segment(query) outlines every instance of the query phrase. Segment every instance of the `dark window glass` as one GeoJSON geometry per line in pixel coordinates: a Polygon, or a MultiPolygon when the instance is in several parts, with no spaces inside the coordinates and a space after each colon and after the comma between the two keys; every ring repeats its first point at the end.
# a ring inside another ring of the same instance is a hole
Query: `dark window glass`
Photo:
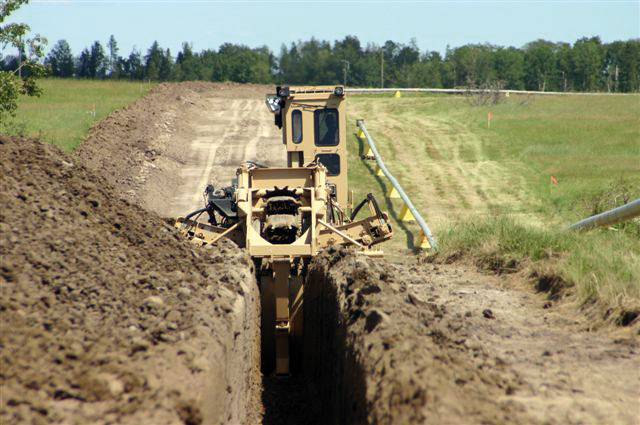
{"type": "Polygon", "coordinates": [[[320,146],[335,146],[339,144],[338,113],[338,109],[319,109],[314,112],[315,136],[315,145],[320,146]]]}
{"type": "Polygon", "coordinates": [[[298,144],[302,142],[302,112],[299,110],[294,110],[292,113],[292,136],[294,144],[298,144]]]}
{"type": "Polygon", "coordinates": [[[327,169],[327,176],[336,176],[340,174],[340,158],[338,154],[316,154],[316,160],[323,164],[327,169]]]}

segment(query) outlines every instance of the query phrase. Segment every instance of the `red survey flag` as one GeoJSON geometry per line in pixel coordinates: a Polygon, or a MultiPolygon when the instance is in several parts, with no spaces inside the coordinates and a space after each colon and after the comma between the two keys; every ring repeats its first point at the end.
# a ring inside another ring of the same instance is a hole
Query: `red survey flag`
{"type": "Polygon", "coordinates": [[[558,185],[558,180],[552,175],[551,174],[550,179],[552,184],[554,185],[558,185]]]}

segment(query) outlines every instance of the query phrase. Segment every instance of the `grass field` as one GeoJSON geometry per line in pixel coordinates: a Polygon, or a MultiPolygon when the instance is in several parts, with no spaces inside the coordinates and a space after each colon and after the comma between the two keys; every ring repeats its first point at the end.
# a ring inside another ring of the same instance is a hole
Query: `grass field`
{"type": "Polygon", "coordinates": [[[18,111],[11,131],[40,138],[42,140],[56,145],[66,152],[72,151],[83,139],[92,125],[103,119],[111,112],[131,103],[148,92],[150,85],[143,83],[79,80],[62,79],[45,79],[39,81],[39,85],[43,88],[44,92],[40,98],[21,96],[18,111]]]}
{"type": "MultiPolygon", "coordinates": [[[[553,273],[567,286],[574,286],[581,302],[598,300],[608,305],[631,302],[640,308],[640,224],[634,222],[581,234],[565,232],[566,226],[580,219],[640,197],[640,96],[548,97],[510,97],[498,105],[477,107],[471,105],[461,96],[404,95],[400,98],[377,95],[354,95],[349,98],[349,133],[355,133],[355,119],[363,118],[387,166],[400,182],[439,240],[440,256],[466,254],[493,268],[527,262],[540,273],[553,273]],[[494,116],[489,128],[487,121],[488,111],[494,116]]],[[[403,202],[384,196],[390,187],[385,177],[374,177],[375,163],[353,159],[363,152],[362,142],[351,136],[349,177],[358,199],[372,188],[391,214],[396,231],[393,241],[383,248],[393,258],[406,258],[419,234],[418,225],[397,221],[403,202]]]]}

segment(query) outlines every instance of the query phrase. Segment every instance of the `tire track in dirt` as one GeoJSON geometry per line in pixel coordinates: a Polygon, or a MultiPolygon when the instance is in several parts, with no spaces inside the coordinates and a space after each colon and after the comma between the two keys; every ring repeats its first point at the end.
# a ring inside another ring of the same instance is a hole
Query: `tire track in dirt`
{"type": "MultiPolygon", "coordinates": [[[[183,193],[176,196],[178,203],[186,209],[195,209],[200,198],[201,191],[210,180],[210,176],[216,160],[223,156],[223,152],[219,152],[226,146],[228,140],[238,126],[238,118],[240,111],[238,100],[232,100],[230,107],[230,116],[226,117],[220,112],[210,124],[200,124],[197,131],[198,136],[191,144],[191,152],[195,153],[193,164],[183,169],[181,175],[184,181],[183,188],[183,193]],[[200,162],[203,151],[207,153],[205,163],[200,162]]],[[[210,101],[209,110],[216,110],[214,101],[210,101]]],[[[219,187],[221,182],[216,179],[213,183],[219,187]]]]}
{"type": "Polygon", "coordinates": [[[279,141],[281,136],[276,127],[271,125],[272,117],[262,101],[269,89],[265,87],[244,87],[234,92],[202,91],[195,100],[198,107],[180,115],[175,119],[182,124],[168,138],[164,138],[162,159],[137,192],[144,200],[144,207],[167,217],[183,216],[203,205],[202,193],[206,185],[212,183],[216,189],[230,185],[237,169],[245,160],[256,160],[272,166],[284,166],[286,158],[285,150],[279,141]],[[158,180],[163,182],[162,188],[157,185],[158,180]]]}
{"type": "Polygon", "coordinates": [[[165,217],[179,217],[202,206],[201,195],[207,183],[213,183],[217,188],[230,185],[236,169],[245,160],[258,160],[272,166],[283,166],[287,161],[279,130],[273,124],[273,117],[264,104],[265,95],[274,89],[270,86],[202,83],[186,83],[157,85],[150,94],[129,107],[115,112],[96,126],[75,154],[88,166],[103,173],[108,181],[117,187],[125,198],[165,217]]]}
{"type": "Polygon", "coordinates": [[[262,101],[258,99],[235,99],[230,102],[226,99],[210,99],[207,111],[219,111],[211,118],[203,117],[198,127],[199,137],[192,142],[193,162],[183,169],[181,175],[183,182],[181,190],[175,195],[173,204],[180,207],[183,214],[201,206],[201,194],[206,184],[211,183],[217,188],[230,185],[237,168],[246,160],[260,160],[268,159],[269,163],[283,165],[285,156],[284,148],[274,150],[271,146],[278,146],[279,133],[267,125],[270,117],[262,101]],[[207,152],[206,161],[201,161],[203,151],[207,152]],[[260,157],[258,155],[260,145],[260,157]]]}

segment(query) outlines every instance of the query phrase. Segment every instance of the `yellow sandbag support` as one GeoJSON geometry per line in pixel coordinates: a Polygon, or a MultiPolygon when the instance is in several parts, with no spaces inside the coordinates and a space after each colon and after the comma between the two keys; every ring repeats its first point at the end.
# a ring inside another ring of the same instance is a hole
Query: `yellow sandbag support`
{"type": "Polygon", "coordinates": [[[384,174],[382,170],[379,166],[376,166],[376,169],[375,176],[382,177],[384,176],[384,174]]]}
{"type": "Polygon", "coordinates": [[[397,90],[396,92],[395,90],[394,97],[394,98],[398,98],[401,97],[401,92],[397,90]]]}
{"type": "Polygon", "coordinates": [[[415,218],[409,209],[405,203],[399,217],[400,221],[405,222],[416,222],[415,218]]]}
{"type": "Polygon", "coordinates": [[[374,156],[373,152],[370,147],[368,147],[366,152],[365,155],[367,157],[374,157],[374,156]]]}
{"type": "Polygon", "coordinates": [[[431,249],[431,246],[425,234],[421,230],[420,235],[419,239],[420,241],[418,248],[423,249],[427,250],[431,249]]]}
{"type": "Polygon", "coordinates": [[[358,132],[356,134],[357,138],[361,139],[365,139],[365,135],[363,131],[361,130],[363,129],[358,128],[358,132]]]}
{"type": "Polygon", "coordinates": [[[393,199],[397,199],[401,198],[398,192],[394,186],[391,186],[391,189],[388,191],[387,196],[388,198],[393,199]]]}

